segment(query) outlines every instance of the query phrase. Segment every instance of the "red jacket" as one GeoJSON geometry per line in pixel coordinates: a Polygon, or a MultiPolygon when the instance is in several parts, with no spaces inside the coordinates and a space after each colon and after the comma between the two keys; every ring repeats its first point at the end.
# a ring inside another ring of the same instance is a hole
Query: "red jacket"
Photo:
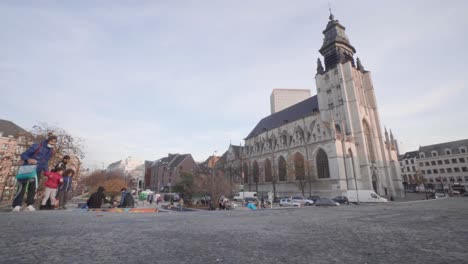
{"type": "Polygon", "coordinates": [[[63,183],[63,179],[61,175],[55,172],[45,172],[44,175],[48,178],[44,185],[47,187],[54,189],[57,189],[59,185],[63,183]]]}

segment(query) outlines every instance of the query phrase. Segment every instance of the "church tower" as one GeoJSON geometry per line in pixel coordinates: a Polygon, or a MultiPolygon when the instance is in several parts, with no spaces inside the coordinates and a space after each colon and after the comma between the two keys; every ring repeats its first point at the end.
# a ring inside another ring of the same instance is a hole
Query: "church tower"
{"type": "Polygon", "coordinates": [[[376,99],[370,72],[365,70],[359,58],[354,59],[356,50],[351,44],[345,32],[345,27],[330,14],[329,21],[323,32],[324,38],[323,44],[319,51],[323,57],[324,66],[319,58],[317,62],[316,86],[320,114],[323,121],[329,123],[335,134],[336,157],[338,166],[337,170],[342,181],[342,189],[375,190],[378,194],[388,196],[400,196],[404,195],[399,165],[395,148],[391,148],[390,144],[385,144],[380,121],[376,99]]]}

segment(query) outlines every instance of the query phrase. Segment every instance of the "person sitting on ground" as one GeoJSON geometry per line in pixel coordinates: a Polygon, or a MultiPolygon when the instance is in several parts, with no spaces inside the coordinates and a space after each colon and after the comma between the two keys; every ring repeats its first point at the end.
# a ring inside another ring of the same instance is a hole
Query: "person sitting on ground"
{"type": "Polygon", "coordinates": [[[105,189],[103,188],[105,187],[99,186],[96,192],[91,195],[88,200],[87,203],[88,208],[101,208],[102,203],[111,203],[106,197],[104,193],[105,189]]]}
{"type": "Polygon", "coordinates": [[[44,196],[41,203],[41,210],[45,206],[48,199],[50,198],[52,207],[53,209],[56,203],[56,196],[58,188],[63,182],[62,173],[63,175],[63,170],[62,168],[58,168],[56,172],[45,172],[44,175],[48,178],[46,182],[43,184],[46,186],[44,196]]]}
{"type": "Polygon", "coordinates": [[[121,196],[120,203],[118,207],[121,208],[133,208],[135,205],[133,197],[127,190],[126,188],[122,188],[121,191],[121,196]]]}

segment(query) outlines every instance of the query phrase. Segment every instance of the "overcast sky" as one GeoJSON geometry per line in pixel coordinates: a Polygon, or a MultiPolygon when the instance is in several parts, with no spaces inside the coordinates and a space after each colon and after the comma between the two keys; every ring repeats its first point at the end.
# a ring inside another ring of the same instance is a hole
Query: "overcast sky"
{"type": "MultiPolygon", "coordinates": [[[[328,21],[328,1],[227,1],[0,1],[0,118],[10,120],[27,129],[40,122],[56,125],[86,140],[87,166],[93,167],[119,160],[128,155],[144,160],[154,160],[171,153],[190,153],[200,162],[217,150],[221,155],[231,143],[238,145],[262,117],[269,115],[269,97],[273,88],[305,88],[316,94],[315,78],[316,63],[323,37],[322,33],[328,21]]],[[[346,32],[365,68],[371,72],[379,106],[382,125],[392,129],[403,151],[416,150],[417,146],[468,138],[467,83],[468,1],[331,1],[334,15],[346,28],[346,32]]]]}

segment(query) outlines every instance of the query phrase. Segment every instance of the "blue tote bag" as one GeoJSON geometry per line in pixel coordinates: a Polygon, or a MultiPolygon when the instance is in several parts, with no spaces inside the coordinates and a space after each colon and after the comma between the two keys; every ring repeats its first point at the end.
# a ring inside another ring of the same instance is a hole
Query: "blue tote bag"
{"type": "Polygon", "coordinates": [[[36,190],[38,186],[37,169],[37,165],[23,165],[22,167],[21,165],[16,176],[16,179],[19,180],[28,180],[35,179],[36,190]]]}

